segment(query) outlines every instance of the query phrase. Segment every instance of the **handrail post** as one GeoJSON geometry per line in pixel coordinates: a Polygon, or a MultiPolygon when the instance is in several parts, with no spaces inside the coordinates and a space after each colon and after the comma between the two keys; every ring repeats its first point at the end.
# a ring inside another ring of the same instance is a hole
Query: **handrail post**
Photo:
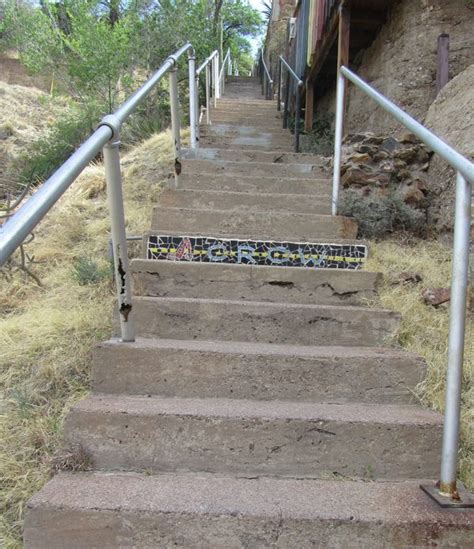
{"type": "Polygon", "coordinates": [[[217,106],[217,101],[220,97],[219,80],[219,56],[218,54],[215,58],[214,69],[214,89],[215,109],[217,106]]]}
{"type": "Polygon", "coordinates": [[[472,185],[458,171],[456,185],[456,193],[452,271],[450,317],[450,323],[448,349],[448,359],[446,385],[445,411],[441,471],[439,487],[440,495],[457,498],[456,479],[458,456],[461,389],[464,349],[469,260],[472,185]]]}
{"type": "Polygon", "coordinates": [[[281,60],[279,60],[278,65],[278,82],[277,101],[277,110],[280,111],[281,109],[281,75],[282,77],[281,71],[282,69],[281,64],[281,60]]]}
{"type": "Polygon", "coordinates": [[[196,139],[196,148],[200,147],[199,146],[200,132],[200,116],[199,93],[199,75],[196,75],[195,82],[195,111],[196,115],[195,119],[196,127],[195,131],[196,139]]]}
{"type": "Polygon", "coordinates": [[[176,66],[170,70],[169,82],[170,90],[171,116],[172,137],[173,141],[174,153],[175,177],[176,186],[178,186],[178,180],[181,167],[181,150],[180,127],[179,104],[177,74],[177,69],[176,66]]]}
{"type": "Polygon", "coordinates": [[[190,148],[195,150],[196,146],[196,92],[195,57],[194,52],[188,56],[189,87],[189,108],[190,112],[189,116],[190,136],[190,148]]]}
{"type": "Polygon", "coordinates": [[[111,229],[114,263],[114,268],[122,342],[133,342],[135,338],[133,319],[131,315],[132,308],[131,291],[131,280],[127,250],[127,246],[123,200],[119,146],[120,146],[118,135],[114,135],[111,141],[104,146],[103,151],[107,192],[107,198],[111,221],[111,229]]]}
{"type": "Polygon", "coordinates": [[[211,124],[210,111],[210,76],[211,78],[210,68],[209,64],[207,65],[206,66],[205,78],[206,96],[206,124],[209,125],[211,124]]]}
{"type": "Polygon", "coordinates": [[[289,92],[290,82],[290,74],[287,68],[286,71],[286,75],[285,96],[284,106],[283,121],[283,129],[287,129],[288,127],[288,118],[289,102],[289,98],[290,90],[289,92]]]}
{"type": "Polygon", "coordinates": [[[300,130],[301,98],[301,94],[302,84],[303,83],[299,82],[296,88],[296,94],[295,117],[295,152],[297,153],[299,152],[300,130]]]}
{"type": "Polygon", "coordinates": [[[332,215],[336,216],[338,212],[339,191],[340,185],[341,160],[342,148],[342,138],[344,123],[344,102],[346,81],[344,76],[338,71],[337,89],[335,129],[334,154],[333,178],[332,201],[332,215]]]}

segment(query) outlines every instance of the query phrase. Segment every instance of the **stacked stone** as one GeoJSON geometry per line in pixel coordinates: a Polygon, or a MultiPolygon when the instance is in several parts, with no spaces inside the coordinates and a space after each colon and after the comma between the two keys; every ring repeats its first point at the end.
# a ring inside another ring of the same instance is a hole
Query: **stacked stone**
{"type": "Polygon", "coordinates": [[[358,189],[365,195],[377,194],[384,195],[394,191],[400,194],[405,202],[414,207],[425,207],[429,189],[426,174],[429,167],[430,151],[424,144],[419,143],[416,137],[412,134],[405,134],[399,138],[379,136],[371,133],[362,133],[347,136],[344,142],[342,157],[341,176],[342,185],[346,189],[358,189]]]}

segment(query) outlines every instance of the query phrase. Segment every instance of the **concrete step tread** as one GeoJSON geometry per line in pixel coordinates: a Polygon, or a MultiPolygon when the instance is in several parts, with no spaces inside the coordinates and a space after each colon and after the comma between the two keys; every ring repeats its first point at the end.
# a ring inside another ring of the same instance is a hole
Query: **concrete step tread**
{"type": "Polygon", "coordinates": [[[223,148],[217,146],[201,148],[194,150],[187,149],[183,151],[183,158],[210,159],[227,159],[225,158],[236,159],[240,158],[243,161],[249,161],[270,162],[274,164],[308,163],[308,164],[324,166],[326,162],[324,158],[318,155],[301,153],[274,151],[242,151],[241,149],[223,148]]]}
{"type": "Polygon", "coordinates": [[[280,356],[307,358],[391,358],[399,358],[404,357],[418,359],[417,355],[405,350],[386,347],[352,347],[330,346],[311,346],[284,344],[255,343],[247,342],[219,341],[184,340],[149,338],[137,337],[135,342],[123,342],[118,337],[99,343],[97,347],[108,348],[147,349],[161,350],[196,351],[211,353],[256,356],[270,356],[275,355],[280,356]]]}
{"type": "Polygon", "coordinates": [[[218,173],[210,171],[200,171],[199,174],[185,173],[180,174],[181,179],[192,180],[205,177],[224,181],[229,180],[236,183],[241,182],[246,182],[250,183],[255,181],[256,183],[267,182],[278,182],[291,184],[296,186],[300,183],[307,185],[310,183],[315,185],[322,184],[327,185],[328,193],[332,190],[331,186],[332,182],[329,174],[321,174],[313,179],[309,180],[305,178],[286,176],[279,177],[247,175],[245,174],[238,174],[218,173]]]}
{"type": "Polygon", "coordinates": [[[334,519],[353,522],[366,521],[388,524],[424,523],[464,527],[474,530],[472,512],[442,509],[429,499],[418,486],[426,480],[363,482],[365,481],[276,479],[270,478],[247,479],[201,474],[175,474],[149,475],[137,473],[84,472],[80,473],[61,473],[48,482],[46,486],[31,499],[28,508],[32,509],[42,506],[56,508],[118,510],[149,512],[179,512],[203,515],[242,515],[271,516],[277,518],[320,519],[334,519]]]}
{"type": "MultiPolygon", "coordinates": [[[[168,194],[185,195],[190,195],[199,194],[210,199],[222,196],[234,198],[237,203],[241,199],[254,196],[264,199],[277,199],[283,201],[287,199],[295,199],[295,195],[301,201],[310,200],[312,201],[317,200],[326,201],[330,200],[330,194],[300,194],[296,195],[291,193],[272,193],[266,192],[256,193],[240,191],[225,190],[196,189],[188,188],[178,188],[168,187],[162,191],[160,198],[164,193],[168,194]]],[[[315,214],[306,214],[310,216],[315,214]]],[[[322,216],[327,214],[318,214],[322,216]]],[[[296,210],[294,213],[298,213],[296,210]]]]}
{"type": "Polygon", "coordinates": [[[221,398],[191,398],[133,395],[92,394],[77,403],[73,408],[72,415],[77,411],[82,413],[123,414],[145,416],[181,416],[224,418],[248,418],[265,420],[286,419],[332,422],[362,423],[384,425],[405,425],[442,426],[442,416],[438,413],[415,404],[319,403],[276,400],[252,400],[221,398]]]}

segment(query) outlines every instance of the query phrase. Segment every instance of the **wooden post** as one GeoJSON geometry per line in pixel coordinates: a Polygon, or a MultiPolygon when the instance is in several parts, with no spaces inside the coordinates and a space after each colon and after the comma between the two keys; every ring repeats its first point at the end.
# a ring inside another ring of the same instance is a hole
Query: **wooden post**
{"type": "MultiPolygon", "coordinates": [[[[344,3],[340,6],[339,21],[338,44],[338,59],[337,64],[338,74],[341,66],[345,66],[349,68],[349,53],[350,31],[350,8],[344,3]]],[[[348,86],[345,87],[344,102],[344,113],[346,109],[348,97],[348,86]]],[[[346,117],[344,116],[343,136],[346,136],[347,130],[346,117]]]]}
{"type": "Polygon", "coordinates": [[[448,83],[449,79],[449,56],[450,36],[447,34],[442,34],[438,37],[437,56],[437,70],[436,91],[436,95],[438,95],[442,88],[448,83]]]}
{"type": "Polygon", "coordinates": [[[314,91],[314,84],[307,80],[306,85],[306,91],[305,114],[305,131],[312,131],[313,117],[313,113],[314,91]]]}

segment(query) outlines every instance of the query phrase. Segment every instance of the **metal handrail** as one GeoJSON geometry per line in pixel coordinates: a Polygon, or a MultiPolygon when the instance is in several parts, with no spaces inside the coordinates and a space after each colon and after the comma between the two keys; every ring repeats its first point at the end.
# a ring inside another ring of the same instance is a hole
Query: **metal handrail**
{"type": "Polygon", "coordinates": [[[277,99],[278,103],[277,107],[279,111],[281,107],[280,103],[282,82],[282,64],[287,71],[286,75],[285,94],[283,121],[283,127],[285,130],[288,126],[289,98],[290,94],[290,75],[296,82],[297,86],[295,104],[295,152],[299,152],[300,121],[301,113],[301,90],[304,86],[304,82],[298,76],[284,58],[280,54],[279,58],[278,85],[278,94],[277,99]]]}
{"type": "MultiPolygon", "coordinates": [[[[215,67],[218,62],[219,54],[219,50],[214,50],[211,54],[201,65],[196,71],[197,89],[198,91],[199,77],[201,72],[205,69],[205,80],[206,102],[206,124],[209,125],[211,124],[210,110],[211,88],[211,79],[215,77],[215,67]]],[[[197,100],[197,112],[199,112],[199,95],[197,92],[196,96],[197,100]]]]}
{"type": "Polygon", "coordinates": [[[218,83],[217,88],[219,91],[217,97],[219,98],[223,95],[225,86],[225,74],[224,72],[226,63],[230,64],[230,49],[229,47],[222,62],[222,63],[218,77],[218,83]]]}
{"type": "MultiPolygon", "coordinates": [[[[132,318],[131,288],[126,239],[119,149],[121,127],[126,120],[144,100],[166,73],[170,73],[171,119],[176,162],[179,162],[180,148],[179,136],[180,132],[179,109],[177,89],[177,61],[184,53],[188,52],[190,97],[190,127],[195,141],[196,113],[192,99],[195,95],[195,54],[191,44],[187,43],[173,54],[169,56],[152,77],[123,103],[114,113],[104,117],[94,132],[69,158],[59,169],[44,182],[41,186],[0,228],[0,266],[4,265],[12,254],[50,210],[83,170],[96,156],[103,149],[108,201],[110,213],[115,272],[122,341],[134,341],[134,330],[132,318]]],[[[193,137],[190,145],[193,147],[193,137]]]]}
{"type": "Polygon", "coordinates": [[[422,488],[431,496],[443,505],[450,501],[454,505],[459,505],[459,496],[456,483],[459,441],[461,390],[465,333],[469,263],[472,184],[474,180],[474,164],[372,87],[343,65],[339,71],[337,85],[334,166],[332,204],[332,214],[337,215],[340,181],[342,143],[344,123],[344,103],[346,79],[353,83],[402,124],[431,149],[437,153],[457,171],[451,289],[450,319],[445,400],[445,413],[440,478],[436,486],[423,485],[422,488]]]}
{"type": "Polygon", "coordinates": [[[264,69],[264,73],[262,75],[262,93],[266,98],[267,100],[271,100],[273,96],[273,80],[265,62],[264,57],[263,50],[260,50],[260,56],[262,65],[264,69]],[[266,75],[266,80],[265,78],[266,75]]]}

